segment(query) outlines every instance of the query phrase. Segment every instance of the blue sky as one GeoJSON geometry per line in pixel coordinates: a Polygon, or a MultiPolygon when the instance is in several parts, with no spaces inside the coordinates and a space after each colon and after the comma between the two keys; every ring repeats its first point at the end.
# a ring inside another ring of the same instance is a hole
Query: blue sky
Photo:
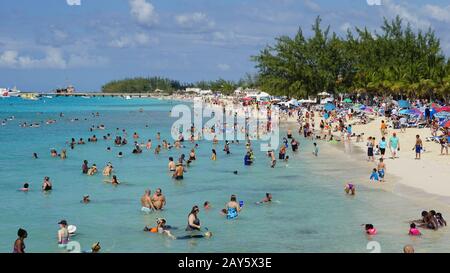
{"type": "Polygon", "coordinates": [[[342,35],[347,28],[367,26],[370,30],[377,30],[384,17],[391,18],[398,14],[415,28],[426,29],[431,26],[440,38],[445,52],[450,57],[450,0],[339,0],[144,0],[1,0],[0,7],[2,18],[0,25],[0,87],[17,87],[22,90],[35,91],[47,91],[73,83],[78,90],[97,91],[108,81],[127,77],[159,75],[188,82],[221,78],[236,80],[246,74],[255,72],[254,66],[249,57],[258,53],[265,45],[273,43],[274,37],[282,35],[294,35],[300,26],[308,36],[315,17],[319,14],[323,19],[323,25],[332,25],[332,30],[342,35]],[[367,3],[381,1],[381,5],[371,5],[367,3]]]}

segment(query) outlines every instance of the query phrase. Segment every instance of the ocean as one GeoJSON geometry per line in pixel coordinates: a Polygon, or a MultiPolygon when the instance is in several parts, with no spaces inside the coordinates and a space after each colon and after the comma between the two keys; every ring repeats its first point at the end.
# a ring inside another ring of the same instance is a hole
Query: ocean
{"type": "Polygon", "coordinates": [[[408,220],[419,218],[421,210],[438,209],[425,207],[415,200],[373,187],[358,186],[356,197],[346,196],[343,190],[346,182],[360,182],[370,176],[370,170],[341,152],[341,148],[328,143],[319,142],[320,152],[317,158],[312,155],[313,147],[311,141],[295,134],[300,141],[300,151],[294,154],[289,149],[290,163],[279,162],[273,170],[265,153],[255,149],[255,165],[244,167],[245,143],[231,144],[231,156],[222,151],[224,143],[220,142],[215,148],[218,154],[216,162],[209,160],[213,143],[200,140],[197,152],[197,159],[188,170],[182,182],[174,182],[167,172],[168,156],[178,158],[181,153],[188,154],[193,145],[187,142],[184,149],[163,150],[159,155],[145,149],[141,155],[132,154],[132,133],[137,132],[140,136],[139,143],[152,138],[154,148],[158,144],[156,133],[161,131],[161,138],[173,143],[169,130],[176,119],[169,116],[170,109],[181,102],[143,98],[127,100],[119,98],[75,98],[55,97],[34,101],[12,98],[0,100],[0,119],[15,116],[0,128],[0,134],[0,252],[11,252],[18,228],[25,228],[28,232],[26,252],[65,252],[57,246],[58,221],[64,219],[77,227],[77,234],[72,239],[80,244],[82,250],[87,250],[95,242],[99,241],[103,252],[161,253],[170,252],[352,252],[368,253],[378,249],[382,252],[401,252],[405,244],[413,244],[418,252],[448,252],[450,239],[445,229],[436,232],[424,230],[421,238],[412,238],[407,235],[409,227],[408,220]],[[176,235],[184,235],[188,215],[193,205],[202,206],[205,201],[211,202],[212,208],[207,211],[201,209],[199,216],[202,225],[214,234],[211,239],[172,240],[162,235],[143,232],[144,225],[155,226],[156,217],[165,217],[168,224],[177,228],[172,232],[176,235]],[[146,188],[152,189],[161,188],[167,199],[167,205],[163,211],[145,214],[140,211],[140,198],[146,188]],[[243,209],[237,220],[228,220],[219,213],[232,193],[245,203],[243,209]],[[116,187],[104,182],[101,171],[107,162],[112,162],[117,177],[123,183],[116,187]],[[126,128],[128,145],[115,148],[112,140],[106,141],[101,138],[108,133],[114,137],[126,128]],[[67,143],[72,138],[87,138],[94,134],[98,137],[99,142],[77,145],[72,151],[67,143]],[[99,174],[87,177],[80,170],[84,159],[99,167],[99,174]],[[366,236],[361,224],[373,223],[380,233],[371,239],[366,236]],[[44,176],[49,176],[53,184],[53,192],[43,193],[40,189],[44,176]],[[52,148],[59,151],[66,148],[68,158],[63,160],[49,156],[52,148]],[[270,204],[256,205],[267,193],[272,193],[274,202],[270,204]],[[22,128],[18,124],[45,121],[39,128],[22,128]],[[27,181],[32,189],[25,193],[17,190],[27,181]],[[107,129],[90,132],[89,127],[104,124],[107,129]],[[89,194],[92,202],[86,205],[80,202],[84,194],[89,194]],[[55,124],[45,124],[46,119],[57,119],[55,124]],[[125,154],[122,159],[115,156],[121,151],[125,154]],[[39,155],[39,160],[32,157],[34,151],[39,155]],[[91,114],[99,111],[99,118],[91,114]],[[58,117],[61,111],[65,117],[58,117]],[[111,146],[111,153],[105,150],[111,146]]]}

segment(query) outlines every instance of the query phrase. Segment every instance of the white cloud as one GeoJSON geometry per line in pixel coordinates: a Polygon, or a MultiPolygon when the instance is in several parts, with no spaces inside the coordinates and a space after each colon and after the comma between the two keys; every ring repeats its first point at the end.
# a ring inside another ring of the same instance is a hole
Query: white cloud
{"type": "Polygon", "coordinates": [[[433,5],[429,5],[429,4],[425,6],[425,13],[429,15],[432,18],[438,21],[447,22],[445,23],[450,23],[450,5],[446,7],[441,7],[433,5]]]}
{"type": "Polygon", "coordinates": [[[303,0],[305,6],[306,6],[310,9],[315,12],[317,12],[321,10],[321,7],[313,0],[303,0]]]}
{"type": "Polygon", "coordinates": [[[352,25],[348,22],[343,23],[340,27],[340,30],[343,32],[347,32],[347,30],[352,28],[352,25]]]}
{"type": "Polygon", "coordinates": [[[392,16],[394,16],[398,15],[403,19],[410,23],[412,26],[423,29],[431,26],[431,24],[428,20],[422,19],[421,19],[419,15],[420,11],[414,11],[405,5],[393,3],[393,1],[391,0],[384,0],[382,6],[386,12],[392,16]]]}
{"type": "Polygon", "coordinates": [[[203,13],[199,12],[195,12],[195,13],[190,14],[186,14],[176,15],[175,19],[178,25],[184,28],[198,28],[203,29],[208,28],[212,28],[215,26],[215,22],[209,19],[207,15],[203,13]]]}
{"type": "Polygon", "coordinates": [[[18,51],[12,50],[7,50],[0,54],[0,67],[14,69],[62,69],[80,67],[95,66],[105,64],[107,60],[101,57],[94,57],[83,54],[70,54],[66,60],[62,51],[57,48],[49,47],[44,51],[45,55],[41,58],[38,58],[26,55],[21,55],[18,51]]]}
{"type": "Polygon", "coordinates": [[[157,38],[151,37],[145,33],[137,33],[133,35],[127,35],[116,38],[112,40],[109,44],[109,46],[119,48],[126,48],[130,47],[147,46],[154,45],[159,43],[159,39],[157,38]]]}
{"type": "Polygon", "coordinates": [[[71,6],[77,5],[78,6],[82,5],[81,4],[81,0],[66,0],[66,3],[71,6]]]}
{"type": "Polygon", "coordinates": [[[231,66],[227,64],[218,64],[217,66],[219,69],[223,71],[227,71],[231,69],[231,66]]]}
{"type": "Polygon", "coordinates": [[[129,3],[131,8],[130,12],[134,19],[139,23],[144,26],[150,27],[156,25],[159,21],[159,16],[155,10],[154,6],[149,2],[145,0],[129,0],[129,3]]]}

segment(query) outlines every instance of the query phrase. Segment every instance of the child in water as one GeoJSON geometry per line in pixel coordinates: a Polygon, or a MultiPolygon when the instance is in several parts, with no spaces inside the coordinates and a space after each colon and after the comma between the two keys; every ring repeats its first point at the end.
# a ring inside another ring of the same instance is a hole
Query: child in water
{"type": "Polygon", "coordinates": [[[346,194],[355,195],[355,193],[356,189],[354,185],[350,183],[348,183],[345,188],[344,191],[345,189],[346,194]]]}
{"type": "Polygon", "coordinates": [[[411,223],[410,225],[409,234],[411,236],[418,236],[422,235],[419,229],[417,229],[415,223],[411,223]]]}
{"type": "Polygon", "coordinates": [[[375,228],[374,227],[372,224],[366,224],[365,226],[365,230],[366,234],[371,235],[376,235],[377,233],[377,229],[375,228]]]}
{"type": "Polygon", "coordinates": [[[378,172],[376,168],[374,168],[370,177],[370,180],[373,181],[379,181],[379,176],[378,172]]]}

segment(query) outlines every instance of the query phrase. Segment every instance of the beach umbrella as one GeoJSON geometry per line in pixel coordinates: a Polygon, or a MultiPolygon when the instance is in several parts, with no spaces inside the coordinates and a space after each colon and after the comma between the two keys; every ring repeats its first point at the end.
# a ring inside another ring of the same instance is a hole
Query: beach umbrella
{"type": "Polygon", "coordinates": [[[445,107],[437,108],[436,111],[439,112],[450,112],[450,106],[443,106],[445,107]]]}
{"type": "Polygon", "coordinates": [[[329,103],[327,103],[324,108],[326,111],[331,111],[335,109],[337,107],[333,104],[329,103]]]}
{"type": "Polygon", "coordinates": [[[410,103],[408,101],[404,100],[399,100],[398,102],[398,106],[401,108],[408,108],[410,107],[410,103]]]}
{"type": "Polygon", "coordinates": [[[347,98],[343,100],[345,101],[343,102],[348,103],[352,103],[353,101],[349,98],[347,98]]]}
{"type": "Polygon", "coordinates": [[[446,121],[446,122],[443,127],[450,128],[450,120],[446,121]]]}
{"type": "Polygon", "coordinates": [[[409,109],[404,109],[402,110],[401,110],[398,112],[400,115],[404,115],[409,114],[409,109]]]}
{"type": "Polygon", "coordinates": [[[436,113],[434,116],[440,119],[445,119],[450,118],[450,112],[438,112],[440,113],[436,113]]]}

